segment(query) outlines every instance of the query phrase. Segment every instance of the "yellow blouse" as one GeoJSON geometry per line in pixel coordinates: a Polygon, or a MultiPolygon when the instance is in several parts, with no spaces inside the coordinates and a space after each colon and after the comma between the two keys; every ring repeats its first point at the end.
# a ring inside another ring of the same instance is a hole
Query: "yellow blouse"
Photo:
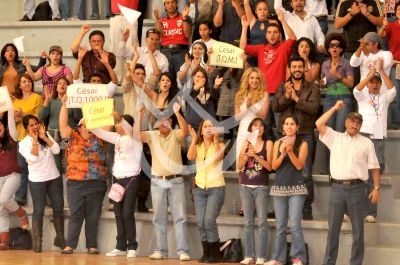
{"type": "Polygon", "coordinates": [[[222,168],[223,160],[216,161],[216,158],[218,155],[216,151],[215,144],[213,143],[209,146],[207,154],[205,150],[204,142],[197,146],[196,164],[197,172],[195,178],[196,185],[203,189],[208,188],[212,188],[225,186],[224,178],[222,168]]]}

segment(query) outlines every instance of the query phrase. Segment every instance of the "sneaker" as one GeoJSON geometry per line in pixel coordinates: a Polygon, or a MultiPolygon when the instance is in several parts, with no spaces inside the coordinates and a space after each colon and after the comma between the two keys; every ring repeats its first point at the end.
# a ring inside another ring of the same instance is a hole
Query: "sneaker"
{"type": "Polygon", "coordinates": [[[115,249],[111,251],[107,253],[106,252],[106,256],[111,257],[122,256],[126,256],[127,254],[127,252],[126,251],[122,251],[117,249],[115,249]]]}
{"type": "Polygon", "coordinates": [[[368,223],[376,223],[376,221],[377,221],[375,217],[371,215],[369,215],[365,217],[365,221],[368,223]]]}
{"type": "Polygon", "coordinates": [[[294,258],[296,259],[293,259],[293,261],[292,265],[303,265],[302,261],[298,258],[294,258]]]}
{"type": "Polygon", "coordinates": [[[240,264],[253,264],[255,263],[255,259],[252,257],[246,257],[245,259],[240,262],[240,264]]]}
{"type": "Polygon", "coordinates": [[[265,259],[263,258],[257,258],[256,263],[256,265],[263,265],[265,263],[265,259]]]}
{"type": "Polygon", "coordinates": [[[263,264],[266,265],[284,265],[284,264],[277,260],[271,260],[265,263],[263,264]]]}
{"type": "Polygon", "coordinates": [[[190,256],[186,253],[183,253],[179,255],[179,260],[182,261],[189,261],[190,260],[190,256]]]}
{"type": "Polygon", "coordinates": [[[128,250],[127,254],[127,258],[132,258],[136,257],[136,250],[128,250]]]}
{"type": "Polygon", "coordinates": [[[165,258],[167,257],[164,257],[160,251],[156,251],[148,257],[153,260],[160,260],[165,258]]]}
{"type": "Polygon", "coordinates": [[[349,215],[345,214],[344,215],[343,222],[349,222],[350,220],[350,219],[349,215]]]}

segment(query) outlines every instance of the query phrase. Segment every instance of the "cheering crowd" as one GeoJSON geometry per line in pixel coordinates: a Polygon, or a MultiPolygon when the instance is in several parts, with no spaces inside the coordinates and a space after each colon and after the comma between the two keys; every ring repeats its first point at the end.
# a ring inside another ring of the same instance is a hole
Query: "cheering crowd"
{"type": "Polygon", "coordinates": [[[112,204],[117,228],[116,247],[105,255],[136,257],[137,242],[134,210],[147,212],[146,201],[150,191],[156,244],[150,259],[160,260],[168,257],[167,230],[168,210],[172,215],[178,256],[181,261],[190,260],[186,224],[187,219],[184,178],[192,178],[191,192],[203,250],[199,263],[217,263],[222,261],[217,221],[225,196],[224,170],[231,166],[238,172],[241,203],[244,220],[244,259],[241,264],[284,265],[289,258],[293,265],[309,264],[300,220],[313,220],[312,204],[315,198],[312,170],[316,146],[315,127],[325,148],[327,170],[330,176],[331,190],[329,202],[328,237],[323,265],[336,264],[341,224],[345,218],[350,218],[353,232],[353,241],[350,265],[361,265],[364,257],[364,222],[376,223],[380,187],[379,179],[385,167],[384,149],[387,130],[400,128],[400,64],[400,4],[396,3],[391,9],[375,0],[343,0],[338,3],[334,24],[336,29],[343,29],[343,33],[328,33],[327,2],[318,0],[264,1],[214,0],[208,9],[204,7],[206,1],[195,1],[196,15],[192,22],[187,5],[178,11],[178,0],[164,0],[164,10],[154,9],[155,26],[145,32],[145,46],[131,45],[129,29],[124,30],[116,44],[117,54],[104,50],[105,37],[103,32],[84,24],[70,47],[76,62],[72,69],[63,63],[63,47],[51,45],[47,53],[43,51],[38,66],[33,66],[27,58],[19,59],[17,46],[9,42],[1,50],[0,83],[8,89],[13,107],[0,115],[0,250],[9,249],[9,215],[16,215],[23,229],[32,228],[34,252],[42,252],[44,211],[49,197],[56,237],[53,244],[60,248],[62,254],[72,254],[77,245],[82,226],[85,221],[86,246],[88,254],[99,254],[97,240],[99,221],[106,192],[112,204]],[[114,113],[115,125],[102,128],[88,129],[81,108],[67,108],[67,87],[73,83],[107,84],[108,98],[113,98],[119,83],[123,94],[123,113],[114,113]],[[209,64],[218,40],[244,49],[243,64],[236,68],[222,67],[209,64]],[[275,242],[272,257],[268,257],[268,202],[273,199],[276,222],[275,242]],[[64,235],[64,213],[63,176],[65,181],[69,210],[68,231],[64,235]],[[23,207],[26,203],[28,187],[32,198],[33,210],[31,224],[23,207]],[[286,231],[290,228],[292,241],[288,258],[286,250],[286,231]],[[40,94],[34,91],[34,81],[42,81],[43,88],[40,94]],[[117,64],[124,65],[124,77],[113,70],[117,64]],[[259,231],[259,247],[254,246],[256,225],[259,231]],[[80,45],[88,33],[90,49],[80,45]]]}

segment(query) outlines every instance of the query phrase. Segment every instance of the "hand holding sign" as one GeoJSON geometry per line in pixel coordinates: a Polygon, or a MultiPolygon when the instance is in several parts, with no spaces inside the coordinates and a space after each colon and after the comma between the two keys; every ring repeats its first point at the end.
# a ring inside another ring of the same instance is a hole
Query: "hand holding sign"
{"type": "Polygon", "coordinates": [[[83,116],[85,120],[87,129],[97,128],[114,125],[114,118],[113,114],[114,108],[114,101],[112,98],[92,103],[86,103],[82,105],[83,116]]]}
{"type": "Polygon", "coordinates": [[[123,15],[130,25],[132,25],[137,21],[141,14],[142,13],[135,10],[128,8],[119,4],[118,3],[118,7],[123,15]]]}
{"type": "Polygon", "coordinates": [[[82,83],[80,84],[73,84],[67,87],[67,93],[68,97],[67,104],[67,108],[80,108],[83,104],[95,102],[105,100],[108,98],[108,86],[105,84],[86,84],[82,83]]]}
{"type": "Polygon", "coordinates": [[[243,68],[243,61],[241,55],[245,52],[241,49],[235,46],[227,43],[221,42],[216,42],[213,46],[213,51],[210,57],[210,65],[216,66],[220,66],[234,68],[243,68]]]}

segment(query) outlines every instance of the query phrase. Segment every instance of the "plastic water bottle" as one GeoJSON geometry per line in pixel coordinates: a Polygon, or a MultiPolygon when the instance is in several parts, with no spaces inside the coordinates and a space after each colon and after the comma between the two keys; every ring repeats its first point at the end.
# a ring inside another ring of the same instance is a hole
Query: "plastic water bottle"
{"type": "Polygon", "coordinates": [[[238,215],[237,206],[236,200],[233,200],[232,205],[231,214],[234,215],[238,215]]]}

